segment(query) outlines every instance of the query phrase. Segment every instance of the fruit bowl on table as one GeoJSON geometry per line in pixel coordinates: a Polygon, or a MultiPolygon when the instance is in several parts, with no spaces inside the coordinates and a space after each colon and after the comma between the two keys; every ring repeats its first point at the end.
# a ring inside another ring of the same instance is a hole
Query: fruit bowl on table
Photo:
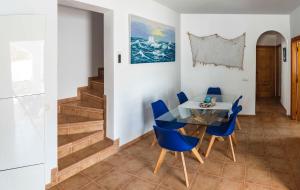
{"type": "Polygon", "coordinates": [[[208,103],[202,102],[198,105],[202,108],[209,108],[215,106],[215,103],[208,103]]]}

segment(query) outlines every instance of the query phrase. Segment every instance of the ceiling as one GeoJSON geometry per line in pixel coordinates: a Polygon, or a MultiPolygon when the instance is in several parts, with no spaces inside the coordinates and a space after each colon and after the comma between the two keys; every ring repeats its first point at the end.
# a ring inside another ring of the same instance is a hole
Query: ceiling
{"type": "Polygon", "coordinates": [[[216,14],[289,14],[300,5],[300,0],[154,0],[180,13],[204,13],[209,14],[207,13],[216,14]]]}

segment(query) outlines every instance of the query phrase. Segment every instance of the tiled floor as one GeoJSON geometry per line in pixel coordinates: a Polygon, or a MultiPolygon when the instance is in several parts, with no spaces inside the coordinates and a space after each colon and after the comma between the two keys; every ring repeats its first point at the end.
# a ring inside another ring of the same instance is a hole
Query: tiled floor
{"type": "MultiPolygon", "coordinates": [[[[237,132],[238,144],[235,149],[236,150],[237,162],[232,162],[227,141],[215,143],[211,153],[202,166],[189,153],[185,153],[188,173],[189,178],[191,185],[189,189],[196,190],[238,190],[242,189],[253,190],[271,190],[300,189],[300,124],[290,120],[284,114],[284,110],[276,100],[259,100],[257,108],[257,115],[252,117],[239,117],[242,126],[242,130],[237,132]]],[[[51,189],[52,190],[112,190],[116,189],[137,190],[162,190],[175,189],[177,190],[186,189],[183,170],[180,158],[176,159],[173,154],[169,153],[160,171],[155,176],[153,173],[154,166],[159,154],[159,147],[150,148],[152,136],[150,136],[141,141],[96,165],[91,167],[51,189]]],[[[201,154],[207,149],[207,138],[201,146],[201,154]]]]}

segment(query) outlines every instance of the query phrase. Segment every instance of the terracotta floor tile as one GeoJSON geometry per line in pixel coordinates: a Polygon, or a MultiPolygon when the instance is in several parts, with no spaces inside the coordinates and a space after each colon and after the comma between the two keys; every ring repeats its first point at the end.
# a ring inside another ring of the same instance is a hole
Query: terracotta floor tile
{"type": "Polygon", "coordinates": [[[222,172],[222,171],[224,164],[223,162],[213,161],[209,160],[205,160],[204,162],[205,163],[200,166],[200,172],[209,174],[217,176],[221,176],[222,172]]]}
{"type": "Polygon", "coordinates": [[[288,160],[284,159],[277,158],[271,157],[272,158],[268,158],[268,161],[270,165],[270,168],[274,171],[280,172],[287,173],[291,172],[292,168],[291,169],[290,162],[288,160]]]}
{"type": "Polygon", "coordinates": [[[245,165],[249,168],[269,168],[270,166],[270,165],[266,157],[264,156],[258,156],[250,154],[249,153],[246,157],[246,160],[245,165]]]}
{"type": "Polygon", "coordinates": [[[286,154],[284,148],[279,146],[266,146],[266,155],[270,157],[283,158],[283,160],[286,156],[286,154]]]}
{"type": "MultiPolygon", "coordinates": [[[[185,177],[184,176],[184,171],[180,169],[172,168],[168,171],[168,176],[165,178],[161,184],[163,186],[170,189],[177,190],[181,190],[186,189],[185,177]]],[[[192,173],[188,173],[189,184],[190,183],[191,185],[194,179],[196,174],[192,173]]]]}
{"type": "Polygon", "coordinates": [[[136,178],[134,179],[127,184],[124,188],[121,189],[123,190],[152,190],[156,189],[157,185],[152,184],[138,178],[136,178]]]}
{"type": "Polygon", "coordinates": [[[90,183],[87,185],[81,188],[80,190],[108,190],[106,188],[102,187],[99,185],[92,182],[93,183],[90,183]]]}
{"type": "Polygon", "coordinates": [[[146,180],[147,181],[156,184],[158,184],[164,179],[168,176],[168,172],[170,169],[170,167],[165,164],[164,165],[163,164],[157,174],[154,174],[154,171],[155,165],[151,166],[150,165],[139,170],[135,175],[146,180]]]}
{"type": "Polygon", "coordinates": [[[104,161],[102,162],[101,162],[88,168],[81,172],[85,175],[91,178],[91,179],[95,179],[100,177],[111,171],[113,169],[113,165],[110,164],[104,161]]]}
{"type": "Polygon", "coordinates": [[[246,169],[244,165],[240,164],[226,164],[223,169],[223,172],[222,177],[224,177],[224,178],[233,180],[243,182],[244,178],[245,180],[245,175],[246,169]]]}
{"type": "Polygon", "coordinates": [[[272,180],[271,179],[271,174],[270,169],[256,168],[248,168],[250,167],[246,168],[246,182],[250,182],[265,185],[270,185],[272,180]]]}
{"type": "Polygon", "coordinates": [[[131,160],[127,160],[127,161],[124,165],[120,165],[116,167],[118,171],[131,173],[134,174],[138,172],[140,170],[148,166],[149,165],[151,164],[146,162],[145,161],[134,158],[129,159],[131,160]]]}
{"type": "Polygon", "coordinates": [[[221,180],[217,187],[217,190],[243,190],[244,184],[242,182],[238,182],[226,179],[222,179],[224,180],[221,180]]]}
{"type": "Polygon", "coordinates": [[[272,175],[272,181],[271,185],[272,189],[277,190],[295,190],[297,189],[297,185],[294,179],[293,175],[285,173],[276,172],[272,172],[271,177],[272,175]]]}
{"type": "Polygon", "coordinates": [[[244,189],[247,190],[271,190],[270,187],[256,184],[252,183],[246,183],[244,189]]]}
{"type": "MultiPolygon", "coordinates": [[[[198,172],[202,164],[194,157],[194,155],[189,152],[185,152],[184,154],[185,156],[185,160],[188,173],[189,172],[198,172]]],[[[175,167],[183,170],[183,165],[182,160],[180,154],[178,154],[178,158],[175,160],[173,165],[171,165],[175,167]]]]}
{"type": "Polygon", "coordinates": [[[246,160],[246,158],[247,154],[245,153],[236,153],[235,151],[236,162],[234,162],[232,158],[231,152],[229,149],[227,155],[228,155],[225,159],[226,164],[227,163],[238,164],[245,164],[246,160]]]}
{"type": "Polygon", "coordinates": [[[101,186],[106,188],[110,190],[115,190],[120,189],[126,186],[130,181],[134,179],[130,174],[126,173],[122,173],[117,171],[118,170],[112,170],[114,171],[110,172],[104,176],[101,177],[95,180],[95,182],[101,186]]]}
{"type": "Polygon", "coordinates": [[[217,188],[218,184],[220,184],[221,180],[222,180],[221,178],[206,174],[200,173],[198,173],[192,185],[191,190],[200,190],[198,189],[205,190],[212,190],[217,188]]]}
{"type": "Polygon", "coordinates": [[[66,180],[58,185],[58,188],[62,190],[78,190],[84,186],[91,182],[91,180],[87,177],[82,175],[82,174],[78,174],[66,180]]]}

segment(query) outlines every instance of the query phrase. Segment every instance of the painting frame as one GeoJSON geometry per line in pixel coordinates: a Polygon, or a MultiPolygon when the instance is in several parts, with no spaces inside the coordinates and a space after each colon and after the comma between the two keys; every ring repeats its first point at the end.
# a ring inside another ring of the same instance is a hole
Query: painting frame
{"type": "Polygon", "coordinates": [[[176,62],[176,28],[165,24],[142,17],[137,15],[129,14],[129,63],[134,65],[145,64],[165,63],[169,63],[176,62]]]}

